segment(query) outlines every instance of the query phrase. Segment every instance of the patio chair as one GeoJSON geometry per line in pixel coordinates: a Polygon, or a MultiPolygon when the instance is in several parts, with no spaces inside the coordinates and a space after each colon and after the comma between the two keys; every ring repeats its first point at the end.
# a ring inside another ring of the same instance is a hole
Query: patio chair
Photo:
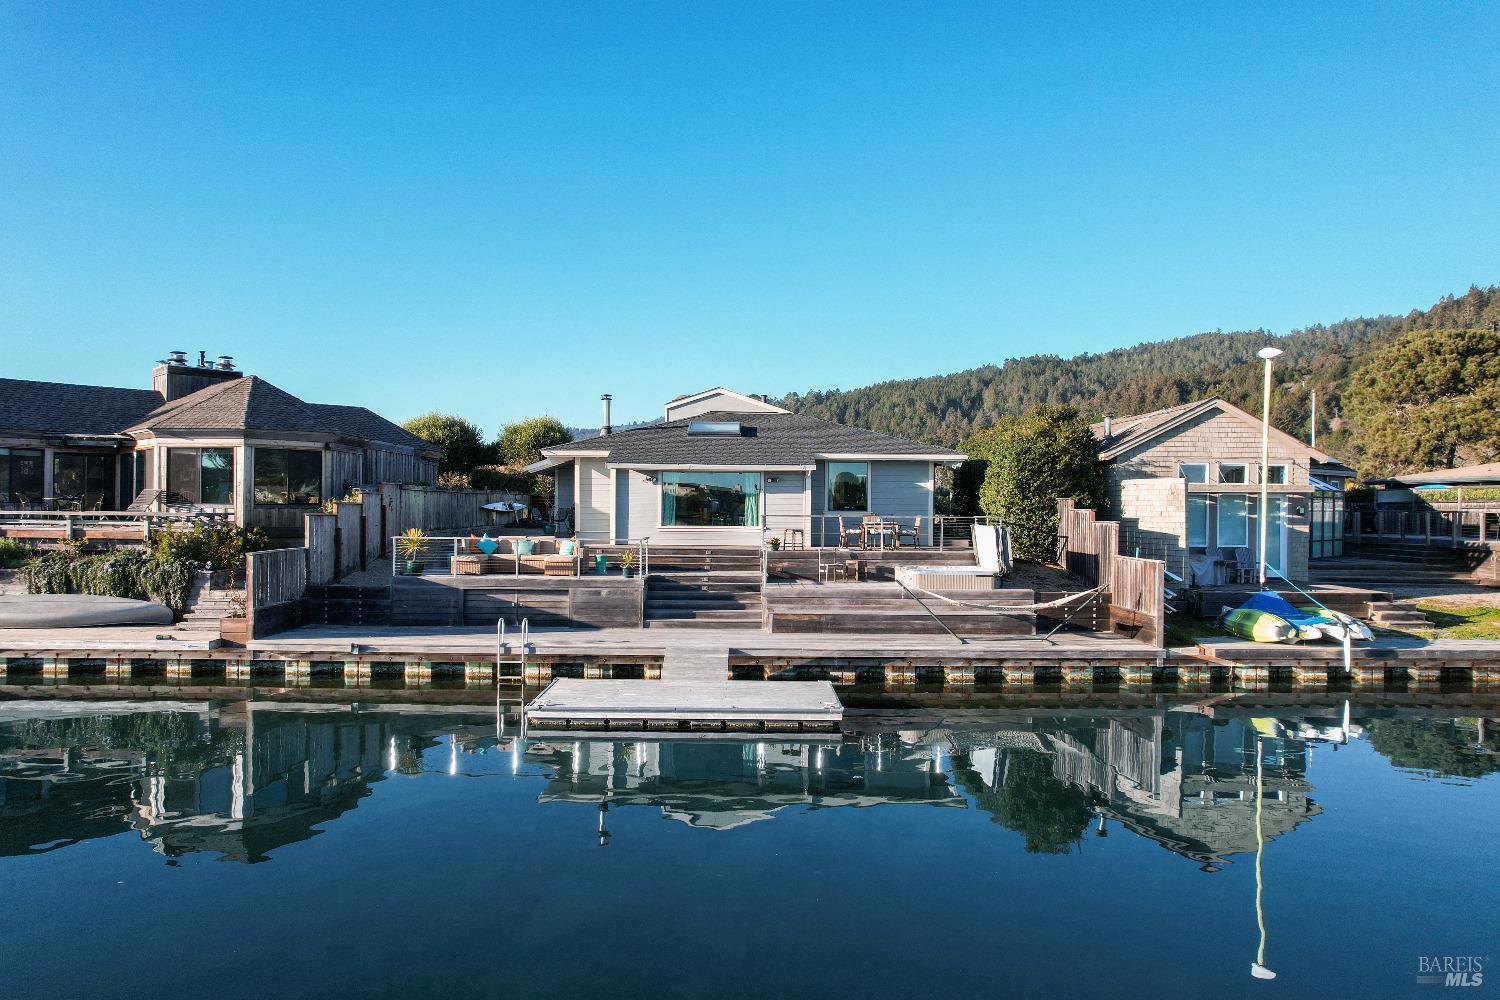
{"type": "Polygon", "coordinates": [[[1255,582],[1258,578],[1258,566],[1251,550],[1247,547],[1234,547],[1234,564],[1229,567],[1234,576],[1234,583],[1248,583],[1255,582]]]}
{"type": "Polygon", "coordinates": [[[846,525],[845,518],[839,517],[838,522],[839,547],[848,547],[852,544],[862,544],[863,534],[862,524],[846,525]]]}
{"type": "Polygon", "coordinates": [[[919,516],[914,519],[913,523],[910,527],[898,524],[896,531],[896,546],[900,547],[903,543],[903,539],[909,538],[912,548],[921,545],[921,533],[923,518],[919,516]]]}

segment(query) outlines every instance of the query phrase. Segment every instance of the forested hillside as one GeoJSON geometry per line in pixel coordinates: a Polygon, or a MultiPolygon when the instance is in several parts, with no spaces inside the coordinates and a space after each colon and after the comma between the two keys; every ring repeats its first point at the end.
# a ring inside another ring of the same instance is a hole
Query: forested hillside
{"type": "Polygon", "coordinates": [[[1073,404],[1092,418],[1138,413],[1215,394],[1255,412],[1259,406],[1261,369],[1254,353],[1270,342],[1287,352],[1277,363],[1274,424],[1301,437],[1308,433],[1311,390],[1318,390],[1319,444],[1339,454],[1350,446],[1340,395],[1351,374],[1374,352],[1410,329],[1484,327],[1500,320],[1500,288],[1474,288],[1459,297],[1447,296],[1430,308],[1399,317],[1359,318],[1305,328],[1282,336],[1256,331],[1205,333],[1072,358],[1038,355],[954,374],[887,382],[860,389],[789,395],[781,404],[810,416],[951,446],[1002,416],[1022,414],[1039,403],[1073,404]]]}

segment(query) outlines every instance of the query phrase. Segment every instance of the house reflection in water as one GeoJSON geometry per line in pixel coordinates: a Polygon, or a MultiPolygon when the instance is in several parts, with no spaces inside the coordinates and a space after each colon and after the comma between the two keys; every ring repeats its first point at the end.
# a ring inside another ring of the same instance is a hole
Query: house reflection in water
{"type": "Polygon", "coordinates": [[[1137,713],[1104,717],[1034,716],[1015,730],[952,734],[962,782],[997,820],[1027,834],[1029,850],[1064,851],[1082,835],[1089,811],[1099,820],[1098,833],[1107,833],[1106,818],[1177,853],[1210,866],[1231,855],[1255,851],[1256,752],[1262,753],[1262,827],[1268,839],[1285,834],[1321,812],[1306,778],[1308,742],[1298,734],[1307,730],[1323,741],[1329,728],[1254,718],[1217,719],[1194,713],[1137,713]]]}
{"type": "Polygon", "coordinates": [[[314,836],[319,827],[352,808],[385,773],[386,759],[395,743],[410,747],[410,737],[396,738],[390,718],[351,713],[348,709],[319,713],[260,710],[217,713],[202,708],[31,720],[0,725],[0,855],[38,853],[131,828],[167,857],[207,851],[229,861],[265,861],[273,849],[314,836]]]}
{"type": "Polygon", "coordinates": [[[965,808],[968,801],[951,786],[926,750],[897,744],[868,753],[858,745],[791,742],[722,743],[688,740],[680,742],[546,741],[529,747],[527,757],[549,766],[553,772],[539,796],[541,802],[583,802],[660,808],[664,817],[702,828],[725,830],[772,818],[774,813],[791,805],[816,809],[901,802],[965,808]]]}

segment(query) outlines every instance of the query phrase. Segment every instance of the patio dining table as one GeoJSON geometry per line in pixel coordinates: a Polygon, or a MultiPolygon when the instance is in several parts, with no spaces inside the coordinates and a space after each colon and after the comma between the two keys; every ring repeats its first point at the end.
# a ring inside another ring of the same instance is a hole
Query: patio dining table
{"type": "Polygon", "coordinates": [[[888,539],[891,546],[895,547],[899,526],[898,522],[887,520],[862,522],[861,527],[861,548],[885,547],[888,539]]]}

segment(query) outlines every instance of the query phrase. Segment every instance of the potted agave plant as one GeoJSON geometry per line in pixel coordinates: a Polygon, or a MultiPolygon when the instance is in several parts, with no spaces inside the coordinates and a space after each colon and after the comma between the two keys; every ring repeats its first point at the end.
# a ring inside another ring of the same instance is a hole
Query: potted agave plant
{"type": "Polygon", "coordinates": [[[398,554],[405,559],[404,567],[406,575],[421,575],[423,567],[420,557],[427,547],[429,540],[427,535],[420,528],[410,528],[397,539],[398,554]]]}
{"type": "Polygon", "coordinates": [[[621,556],[621,565],[623,578],[632,578],[635,562],[635,556],[634,552],[630,550],[626,550],[621,556]]]}

